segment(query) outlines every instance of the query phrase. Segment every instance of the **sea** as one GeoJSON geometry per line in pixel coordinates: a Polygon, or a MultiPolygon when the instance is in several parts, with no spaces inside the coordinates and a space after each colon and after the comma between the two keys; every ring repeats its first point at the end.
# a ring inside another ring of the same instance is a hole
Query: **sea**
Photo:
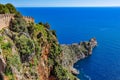
{"type": "Polygon", "coordinates": [[[78,43],[82,41],[87,41],[91,38],[94,37],[96,38],[98,42],[98,46],[93,50],[93,54],[85,59],[79,61],[73,66],[76,68],[80,71],[80,74],[76,76],[82,80],[120,80],[120,7],[26,7],[28,8],[22,7],[20,7],[16,9],[21,12],[24,16],[30,16],[34,17],[36,23],[43,22],[43,23],[47,23],[47,22],[51,25],[51,29],[56,31],[59,43],[61,44],[65,44],[78,43]]]}

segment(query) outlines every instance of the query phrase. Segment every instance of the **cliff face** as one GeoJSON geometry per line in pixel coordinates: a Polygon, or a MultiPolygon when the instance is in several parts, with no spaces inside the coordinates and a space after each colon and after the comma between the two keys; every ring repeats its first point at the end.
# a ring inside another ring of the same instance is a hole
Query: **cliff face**
{"type": "Polygon", "coordinates": [[[9,27],[3,28],[0,32],[0,72],[0,79],[5,80],[63,80],[63,79],[65,80],[69,78],[72,80],[76,78],[64,68],[59,62],[59,55],[60,55],[62,51],[60,46],[58,43],[56,36],[55,31],[49,29],[49,24],[45,24],[39,23],[40,24],[30,23],[26,22],[22,17],[18,15],[19,16],[15,16],[14,19],[11,20],[10,23],[9,27]]]}
{"type": "Polygon", "coordinates": [[[47,24],[39,23],[40,24],[26,22],[20,14],[16,14],[14,17],[14,19],[11,19],[10,24],[8,27],[4,28],[0,31],[0,80],[77,80],[77,78],[73,75],[75,72],[75,71],[72,67],[75,62],[86,57],[87,56],[91,54],[92,50],[96,45],[97,43],[95,39],[94,38],[87,42],[81,42],[80,44],[64,45],[60,45],[57,40],[56,35],[54,30],[50,30],[50,25],[46,23],[47,24]]]}

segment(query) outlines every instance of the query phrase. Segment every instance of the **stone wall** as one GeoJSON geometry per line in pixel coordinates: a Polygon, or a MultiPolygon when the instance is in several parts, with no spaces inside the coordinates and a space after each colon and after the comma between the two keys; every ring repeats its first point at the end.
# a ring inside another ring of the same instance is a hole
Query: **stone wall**
{"type": "Polygon", "coordinates": [[[32,22],[34,22],[34,18],[33,18],[29,16],[23,16],[23,17],[27,23],[32,22]]]}
{"type": "MultiPolygon", "coordinates": [[[[5,27],[8,27],[11,20],[12,19],[14,19],[14,14],[0,14],[0,30],[5,27]]],[[[32,22],[34,22],[34,19],[32,17],[28,16],[23,16],[23,17],[26,21],[27,23],[32,22]]]]}

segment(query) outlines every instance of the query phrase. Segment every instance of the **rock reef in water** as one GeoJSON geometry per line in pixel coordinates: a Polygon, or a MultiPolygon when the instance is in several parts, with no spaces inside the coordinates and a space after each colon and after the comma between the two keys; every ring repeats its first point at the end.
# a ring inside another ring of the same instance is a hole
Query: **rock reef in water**
{"type": "Polygon", "coordinates": [[[68,68],[68,70],[72,72],[74,74],[79,74],[79,70],[78,72],[75,68],[73,68],[74,63],[75,63],[79,60],[83,59],[88,56],[92,54],[93,47],[94,49],[97,45],[97,40],[95,38],[91,38],[89,41],[77,43],[74,43],[70,45],[64,45],[66,44],[61,45],[62,51],[63,49],[62,56],[62,61],[61,62],[63,63],[61,63],[64,67],[68,68]],[[69,66],[71,67],[68,67],[69,66]]]}

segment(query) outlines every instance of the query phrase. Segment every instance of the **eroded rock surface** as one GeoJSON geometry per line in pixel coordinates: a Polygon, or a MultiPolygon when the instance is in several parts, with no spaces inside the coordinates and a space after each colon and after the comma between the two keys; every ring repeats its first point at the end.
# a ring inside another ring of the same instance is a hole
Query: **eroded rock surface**
{"type": "Polygon", "coordinates": [[[68,68],[68,70],[72,72],[74,74],[78,74],[79,72],[75,69],[73,68],[74,62],[75,64],[78,60],[83,59],[88,56],[92,54],[93,47],[94,49],[97,45],[97,40],[94,38],[92,38],[88,41],[77,43],[75,43],[67,45],[63,44],[65,45],[61,45],[62,50],[63,50],[62,54],[62,58],[61,61],[62,59],[61,63],[63,66],[68,68]],[[69,66],[70,66],[72,67],[67,67],[69,66]]]}

